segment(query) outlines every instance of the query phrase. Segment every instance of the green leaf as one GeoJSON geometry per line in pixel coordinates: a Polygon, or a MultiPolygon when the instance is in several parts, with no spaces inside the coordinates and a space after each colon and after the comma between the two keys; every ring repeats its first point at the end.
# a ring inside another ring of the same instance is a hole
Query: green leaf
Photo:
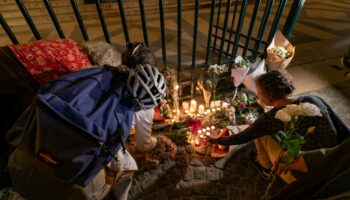
{"type": "Polygon", "coordinates": [[[286,140],[287,138],[287,134],[283,131],[279,131],[279,132],[281,135],[283,140],[286,140]]]}
{"type": "Polygon", "coordinates": [[[279,144],[282,144],[282,139],[276,134],[273,135],[275,139],[276,139],[279,144]]]}
{"type": "Polygon", "coordinates": [[[286,154],[284,154],[280,160],[280,166],[282,166],[292,163],[294,161],[294,157],[293,152],[287,151],[286,154]]]}

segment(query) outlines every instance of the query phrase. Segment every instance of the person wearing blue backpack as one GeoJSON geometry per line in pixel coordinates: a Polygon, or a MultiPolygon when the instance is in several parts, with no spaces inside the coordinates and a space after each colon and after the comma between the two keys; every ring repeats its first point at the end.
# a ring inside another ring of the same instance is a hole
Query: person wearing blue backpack
{"type": "Polygon", "coordinates": [[[15,147],[9,158],[7,169],[9,173],[15,189],[26,199],[103,199],[109,194],[111,199],[126,199],[131,185],[130,176],[121,173],[121,168],[132,171],[137,169],[136,163],[125,149],[123,143],[127,138],[134,120],[136,130],[147,129],[141,137],[139,151],[149,151],[157,144],[150,133],[153,117],[154,107],[161,102],[165,95],[166,87],[163,76],[156,67],[147,64],[137,65],[132,68],[126,69],[106,66],[99,68],[89,68],[72,73],[51,81],[40,89],[32,103],[25,111],[6,135],[8,143],[15,147]]]}

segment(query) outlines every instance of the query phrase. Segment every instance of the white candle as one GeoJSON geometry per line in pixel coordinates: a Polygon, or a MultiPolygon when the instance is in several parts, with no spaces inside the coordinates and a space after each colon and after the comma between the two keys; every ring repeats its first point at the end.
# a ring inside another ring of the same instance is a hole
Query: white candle
{"type": "Polygon", "coordinates": [[[170,121],[173,123],[176,121],[173,119],[170,121]]]}
{"type": "Polygon", "coordinates": [[[211,101],[210,106],[211,107],[215,107],[215,101],[211,101]]]}
{"type": "Polygon", "coordinates": [[[188,110],[189,106],[189,103],[185,101],[182,102],[182,107],[184,110],[188,110]]]}
{"type": "Polygon", "coordinates": [[[202,134],[198,137],[203,138],[203,135],[202,134]]]}
{"type": "Polygon", "coordinates": [[[215,101],[215,107],[220,107],[221,101],[219,100],[217,101],[215,101]]]}
{"type": "Polygon", "coordinates": [[[211,129],[214,130],[215,128],[215,126],[211,126],[211,129]]]}
{"type": "Polygon", "coordinates": [[[228,108],[228,106],[229,104],[225,102],[223,102],[222,107],[223,108],[228,108]]]}
{"type": "Polygon", "coordinates": [[[207,131],[206,130],[204,127],[202,130],[203,133],[207,131]]]}
{"type": "Polygon", "coordinates": [[[205,115],[209,114],[205,111],[204,114],[205,115]]]}
{"type": "Polygon", "coordinates": [[[194,114],[189,114],[189,118],[190,116],[192,119],[193,115],[194,114]]]}
{"type": "Polygon", "coordinates": [[[218,111],[221,109],[219,107],[215,109],[218,111]]]}
{"type": "Polygon", "coordinates": [[[190,112],[194,113],[196,110],[197,106],[197,102],[195,100],[191,100],[190,108],[190,112]]]}
{"type": "Polygon", "coordinates": [[[213,109],[210,111],[215,112],[215,108],[211,108],[213,109]]]}
{"type": "Polygon", "coordinates": [[[211,112],[208,108],[207,113],[209,114],[211,112]]]}
{"type": "Polygon", "coordinates": [[[185,110],[185,114],[188,114],[190,112],[187,110],[185,110]]]}
{"type": "Polygon", "coordinates": [[[210,129],[210,127],[206,127],[206,130],[209,131],[210,129]]]}
{"type": "Polygon", "coordinates": [[[197,133],[200,134],[203,132],[200,130],[198,130],[197,133]]]}
{"type": "Polygon", "coordinates": [[[201,114],[205,113],[204,112],[204,105],[199,105],[198,113],[201,114]]]}
{"type": "Polygon", "coordinates": [[[174,88],[176,91],[179,89],[179,85],[175,85],[174,88]]]}
{"type": "Polygon", "coordinates": [[[206,132],[206,135],[209,136],[210,136],[210,132],[206,132]]]}

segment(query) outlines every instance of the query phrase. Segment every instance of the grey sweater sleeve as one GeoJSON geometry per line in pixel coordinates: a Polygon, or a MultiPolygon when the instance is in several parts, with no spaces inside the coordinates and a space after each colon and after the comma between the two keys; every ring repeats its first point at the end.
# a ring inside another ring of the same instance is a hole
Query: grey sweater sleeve
{"type": "Polygon", "coordinates": [[[303,156],[307,167],[309,171],[312,170],[318,166],[319,166],[324,157],[328,155],[331,151],[332,151],[337,147],[332,147],[334,148],[325,148],[308,151],[301,151],[301,155],[303,156]]]}

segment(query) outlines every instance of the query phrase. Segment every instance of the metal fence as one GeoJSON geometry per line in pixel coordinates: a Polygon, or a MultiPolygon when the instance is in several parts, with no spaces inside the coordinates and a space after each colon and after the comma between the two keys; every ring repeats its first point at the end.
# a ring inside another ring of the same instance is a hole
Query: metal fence
{"type": "MultiPolygon", "coordinates": [[[[287,4],[287,0],[281,0],[278,2],[274,0],[268,0],[264,1],[260,0],[212,0],[207,39],[205,63],[196,64],[198,22],[200,6],[200,0],[195,0],[193,36],[192,57],[192,64],[189,66],[183,66],[182,59],[182,50],[181,45],[182,39],[181,35],[182,25],[182,0],[177,0],[177,60],[178,80],[183,83],[192,81],[192,74],[190,80],[183,80],[181,77],[181,71],[188,70],[195,70],[207,67],[213,64],[232,64],[235,58],[238,54],[244,57],[251,56],[253,57],[264,54],[267,46],[271,41],[280,24],[281,19],[287,4]],[[247,33],[243,33],[243,24],[250,16],[249,27],[247,33]],[[253,10],[250,15],[247,15],[247,8],[249,3],[253,3],[253,10]],[[273,19],[270,30],[267,30],[269,19],[273,19]],[[264,13],[257,21],[259,11],[264,13]],[[222,14],[221,9],[226,9],[224,16],[222,14]],[[266,40],[263,39],[265,34],[269,34],[266,40]],[[222,17],[224,17],[224,23],[219,22],[222,17]],[[265,7],[263,10],[261,4],[264,3],[265,7]],[[254,29],[257,34],[253,36],[254,29]],[[274,6],[276,11],[272,12],[274,6]]],[[[282,29],[283,34],[288,38],[290,37],[297,19],[306,0],[292,0],[292,4],[282,29]]],[[[162,63],[165,71],[167,67],[166,38],[164,20],[164,0],[159,0],[160,27],[162,44],[162,63]]],[[[39,40],[42,38],[22,1],[23,0],[15,0],[18,6],[36,39],[39,40]]],[[[43,1],[60,38],[66,38],[49,0],[43,0],[43,1]]],[[[139,0],[139,5],[144,42],[147,47],[149,46],[147,30],[147,22],[145,12],[144,0],[139,0]]],[[[75,16],[80,28],[84,40],[89,40],[89,38],[77,5],[76,0],[70,0],[75,16]]],[[[106,41],[110,43],[110,37],[101,6],[100,0],[96,0],[96,7],[104,35],[106,41]]],[[[122,0],[118,0],[119,11],[126,43],[130,40],[128,28],[122,0]]],[[[13,43],[17,45],[18,41],[0,12],[0,23],[13,43]]]]}

